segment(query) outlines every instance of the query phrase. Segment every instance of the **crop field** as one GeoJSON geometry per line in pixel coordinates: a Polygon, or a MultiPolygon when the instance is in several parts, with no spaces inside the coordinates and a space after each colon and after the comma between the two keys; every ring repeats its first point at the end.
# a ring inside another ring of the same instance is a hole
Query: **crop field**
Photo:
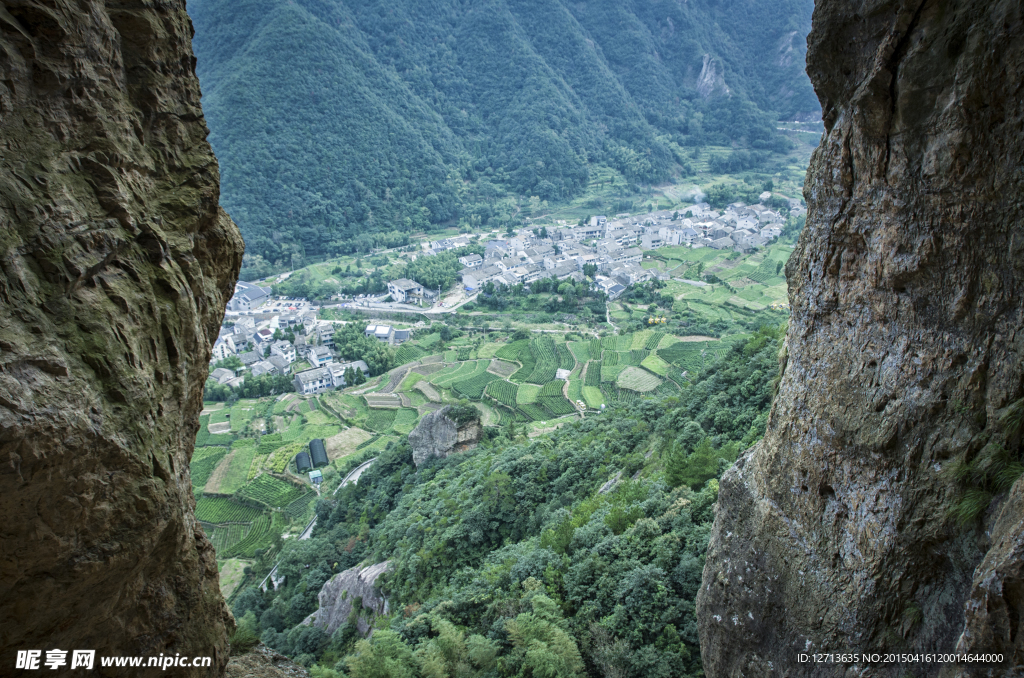
{"type": "Polygon", "coordinates": [[[453,389],[464,397],[474,400],[479,400],[482,396],[487,385],[493,381],[500,380],[498,376],[489,372],[485,371],[475,375],[469,379],[457,382],[453,384],[453,389]]]}
{"type": "Polygon", "coordinates": [[[370,430],[383,433],[391,429],[395,421],[398,407],[393,409],[375,409],[370,412],[365,425],[370,430]]]}
{"type": "Polygon", "coordinates": [[[578,377],[570,376],[569,380],[568,395],[569,399],[574,403],[578,400],[582,400],[582,395],[583,383],[578,377]]]}
{"type": "Polygon", "coordinates": [[[486,392],[491,397],[509,407],[514,407],[517,403],[516,397],[519,386],[504,380],[493,381],[487,385],[486,392]]]}
{"type": "Polygon", "coordinates": [[[534,369],[526,381],[540,385],[546,384],[555,378],[559,363],[554,342],[550,337],[542,337],[531,342],[531,347],[538,358],[534,369]]]}
{"type": "Polygon", "coordinates": [[[517,397],[516,403],[519,405],[535,403],[542,387],[536,385],[524,383],[518,386],[517,397]]]}
{"type": "Polygon", "coordinates": [[[529,344],[529,340],[525,339],[503,345],[495,353],[494,357],[505,360],[514,361],[518,361],[521,353],[528,350],[529,344]]]}
{"type": "Polygon", "coordinates": [[[204,532],[218,553],[224,552],[233,545],[241,541],[252,530],[252,523],[233,523],[220,525],[201,521],[204,532]]]}
{"type": "Polygon", "coordinates": [[[460,361],[464,361],[469,360],[473,358],[473,347],[464,346],[456,348],[456,359],[460,361]]]}
{"type": "Polygon", "coordinates": [[[196,519],[204,522],[218,524],[232,522],[250,522],[262,513],[259,509],[237,503],[226,498],[202,496],[196,500],[196,519]]]}
{"type": "Polygon", "coordinates": [[[559,416],[576,412],[575,406],[563,396],[562,390],[565,383],[563,380],[555,380],[546,385],[542,388],[537,401],[546,409],[554,415],[559,416]]]}
{"type": "Polygon", "coordinates": [[[232,494],[237,491],[247,482],[249,469],[257,449],[251,440],[245,440],[246,444],[242,445],[237,442],[233,445],[231,452],[223,458],[209,478],[206,484],[205,491],[213,493],[226,494],[232,494]]]}
{"type": "Polygon", "coordinates": [[[402,365],[415,361],[428,353],[414,344],[404,343],[397,350],[395,355],[396,365],[402,365]]]}
{"type": "Polygon", "coordinates": [[[588,408],[595,409],[599,409],[601,405],[605,403],[604,397],[599,388],[595,386],[583,386],[583,398],[588,408]]]}
{"type": "Polygon", "coordinates": [[[641,366],[660,376],[665,376],[671,368],[669,364],[655,354],[647,356],[641,363],[641,366]]]}
{"type": "Polygon", "coordinates": [[[602,353],[602,340],[598,338],[594,338],[589,341],[588,351],[592,360],[600,360],[602,353]]]}
{"type": "Polygon", "coordinates": [[[436,332],[427,335],[422,338],[417,340],[417,344],[427,350],[428,352],[438,345],[441,340],[441,334],[436,332]]]}
{"type": "Polygon", "coordinates": [[[520,368],[514,363],[503,361],[499,359],[492,359],[487,370],[493,373],[504,379],[509,377],[520,368]]]}
{"type": "Polygon", "coordinates": [[[316,492],[307,492],[289,503],[283,508],[283,512],[294,521],[299,521],[304,522],[308,520],[312,505],[317,496],[316,492]]]}
{"type": "Polygon", "coordinates": [[[619,354],[613,350],[605,349],[603,357],[603,367],[611,367],[619,364],[619,354]]]}
{"type": "Polygon", "coordinates": [[[551,418],[551,415],[541,406],[537,404],[522,404],[524,405],[519,405],[517,409],[528,417],[532,421],[543,421],[551,418]]]}
{"type": "Polygon", "coordinates": [[[266,468],[274,472],[283,473],[296,454],[302,451],[304,445],[294,442],[277,448],[269,458],[266,463],[266,468]]]}
{"type": "Polygon", "coordinates": [[[634,349],[630,351],[628,365],[638,366],[641,365],[642,361],[647,358],[651,351],[644,349],[634,349]]]}
{"type": "Polygon", "coordinates": [[[646,348],[646,345],[654,331],[649,329],[647,329],[633,334],[630,347],[630,350],[633,350],[646,348]]]}
{"type": "Polygon", "coordinates": [[[576,366],[576,361],[566,344],[557,344],[556,348],[558,359],[558,368],[561,369],[571,370],[576,366]]]}
{"type": "Polygon", "coordinates": [[[519,383],[527,382],[537,366],[537,359],[533,351],[528,347],[520,352],[518,360],[522,363],[522,367],[509,377],[510,380],[519,383]]]}
{"type": "Polygon", "coordinates": [[[435,363],[423,364],[412,369],[410,372],[426,376],[432,375],[444,369],[446,369],[444,363],[439,361],[435,363]]]}
{"type": "Polygon", "coordinates": [[[286,528],[288,519],[282,514],[274,513],[271,518],[264,514],[260,515],[258,519],[254,520],[251,529],[244,539],[228,549],[225,553],[217,553],[220,558],[242,557],[252,558],[257,549],[264,549],[272,547],[276,539],[286,528]]]}
{"type": "Polygon", "coordinates": [[[646,392],[654,390],[660,385],[661,381],[659,378],[647,371],[637,367],[629,366],[624,369],[618,376],[615,383],[621,388],[641,392],[646,392]]]}
{"type": "Polygon", "coordinates": [[[431,384],[427,382],[420,382],[415,385],[416,390],[423,394],[430,402],[441,402],[441,396],[431,384]]]}
{"type": "Polygon", "coordinates": [[[387,394],[367,394],[363,396],[369,408],[379,408],[383,409],[390,408],[397,408],[401,407],[401,399],[397,395],[387,394]]]}
{"type": "Polygon", "coordinates": [[[586,367],[586,373],[584,381],[585,386],[590,386],[594,387],[599,386],[602,367],[602,362],[599,360],[591,360],[586,367]]]}
{"type": "Polygon", "coordinates": [[[190,472],[192,483],[194,488],[200,488],[204,486],[216,467],[228,452],[227,448],[219,447],[211,448],[197,448],[190,464],[190,472]],[[214,452],[200,455],[201,450],[214,450],[214,452]]]}
{"type": "Polygon", "coordinates": [[[287,482],[265,473],[256,478],[239,492],[240,497],[261,503],[271,508],[281,508],[308,491],[287,482]]]}
{"type": "Polygon", "coordinates": [[[578,342],[574,341],[567,344],[567,345],[579,364],[583,364],[592,358],[589,351],[589,342],[578,342]]]}
{"type": "MultiPolygon", "coordinates": [[[[679,342],[666,349],[659,350],[657,355],[665,361],[691,372],[702,368],[714,358],[714,349],[708,348],[713,344],[709,342],[679,342]]],[[[721,342],[712,342],[717,345],[721,342]]]]}
{"type": "Polygon", "coordinates": [[[332,461],[336,459],[342,458],[355,452],[360,444],[372,437],[373,434],[358,427],[351,427],[325,440],[325,446],[328,457],[332,461]]]}
{"type": "MultiPolygon", "coordinates": [[[[443,371],[438,373],[431,378],[430,382],[435,385],[444,388],[448,388],[455,382],[471,377],[476,371],[478,361],[468,361],[459,364],[458,368],[451,372],[443,371]]],[[[485,370],[490,361],[480,361],[483,366],[481,371],[485,370]]]]}
{"type": "Polygon", "coordinates": [[[664,333],[657,331],[653,331],[642,348],[646,350],[652,351],[657,349],[663,339],[666,335],[664,333]]]}
{"type": "Polygon", "coordinates": [[[494,358],[498,350],[507,344],[495,342],[489,342],[481,345],[477,350],[477,358],[494,358]]]}
{"type": "Polygon", "coordinates": [[[419,414],[415,409],[407,408],[403,408],[397,411],[395,421],[392,426],[392,430],[396,433],[401,434],[407,434],[413,430],[418,422],[419,414]]]}
{"type": "Polygon", "coordinates": [[[601,382],[614,382],[618,376],[628,366],[622,365],[608,365],[606,364],[601,366],[601,382]]]}

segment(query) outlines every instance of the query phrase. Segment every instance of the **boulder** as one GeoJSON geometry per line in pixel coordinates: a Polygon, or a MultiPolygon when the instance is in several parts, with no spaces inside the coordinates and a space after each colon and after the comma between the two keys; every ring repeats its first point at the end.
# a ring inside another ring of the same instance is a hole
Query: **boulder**
{"type": "Polygon", "coordinates": [[[365,567],[355,566],[336,575],[323,585],[318,597],[319,609],[303,620],[302,624],[316,626],[325,630],[329,636],[347,622],[351,615],[355,601],[361,600],[361,608],[370,611],[369,615],[360,614],[356,623],[361,635],[366,636],[370,629],[373,615],[384,614],[388,611],[387,601],[376,585],[377,578],[389,569],[390,560],[365,567]]]}
{"type": "Polygon", "coordinates": [[[482,432],[479,417],[460,422],[456,422],[451,415],[454,409],[449,406],[425,416],[409,435],[409,441],[413,449],[413,462],[418,466],[433,458],[445,458],[454,452],[464,451],[473,447],[479,442],[482,432]]]}

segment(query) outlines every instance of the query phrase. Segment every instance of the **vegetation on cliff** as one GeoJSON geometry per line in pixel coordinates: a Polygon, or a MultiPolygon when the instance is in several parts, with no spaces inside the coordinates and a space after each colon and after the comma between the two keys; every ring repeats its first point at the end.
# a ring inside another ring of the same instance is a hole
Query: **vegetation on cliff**
{"type": "Polygon", "coordinates": [[[597,168],[630,190],[668,179],[675,169],[695,162],[702,146],[739,147],[717,161],[714,172],[756,168],[790,144],[776,133],[776,122],[819,110],[803,69],[803,37],[809,28],[809,0],[677,3],[666,0],[627,7],[613,0],[494,2],[471,6],[452,0],[435,3],[332,0],[197,0],[189,4],[211,142],[222,164],[222,202],[244,231],[249,254],[288,264],[292,257],[335,255],[402,243],[406,236],[448,223],[503,225],[521,217],[521,207],[504,198],[522,196],[557,202],[582,193],[597,168]]]}

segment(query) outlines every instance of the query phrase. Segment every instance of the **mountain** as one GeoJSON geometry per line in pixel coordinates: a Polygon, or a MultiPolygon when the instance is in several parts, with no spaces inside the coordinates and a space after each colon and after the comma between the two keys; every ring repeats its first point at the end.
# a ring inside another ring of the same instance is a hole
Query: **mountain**
{"type": "Polygon", "coordinates": [[[291,255],[337,254],[401,241],[401,235],[460,220],[496,224],[510,218],[497,202],[507,194],[562,200],[581,193],[595,164],[607,164],[638,185],[668,180],[686,148],[710,144],[762,149],[786,148],[775,130],[775,119],[818,115],[819,107],[804,71],[804,38],[810,27],[811,0],[657,1],[653,2],[525,0],[515,2],[295,0],[196,0],[188,4],[196,32],[193,42],[211,142],[222,166],[222,203],[241,227],[250,253],[281,261],[291,255]]]}

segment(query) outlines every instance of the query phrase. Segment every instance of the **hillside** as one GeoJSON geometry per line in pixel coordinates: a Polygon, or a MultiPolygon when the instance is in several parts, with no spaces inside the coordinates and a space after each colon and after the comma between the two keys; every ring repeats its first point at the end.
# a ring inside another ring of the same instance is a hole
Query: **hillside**
{"type": "Polygon", "coordinates": [[[757,163],[789,145],[775,130],[777,120],[816,116],[819,107],[803,71],[803,42],[810,23],[811,3],[804,0],[769,3],[759,0],[659,2],[630,5],[604,0],[576,3],[546,0],[465,4],[451,0],[436,3],[254,0],[197,0],[189,4],[210,141],[222,165],[222,203],[242,228],[250,254],[288,263],[291,258],[351,252],[396,242],[396,235],[429,230],[443,223],[504,224],[521,211],[502,199],[524,195],[557,202],[581,194],[597,166],[630,189],[666,180],[702,146],[715,145],[761,150],[757,163]]]}

